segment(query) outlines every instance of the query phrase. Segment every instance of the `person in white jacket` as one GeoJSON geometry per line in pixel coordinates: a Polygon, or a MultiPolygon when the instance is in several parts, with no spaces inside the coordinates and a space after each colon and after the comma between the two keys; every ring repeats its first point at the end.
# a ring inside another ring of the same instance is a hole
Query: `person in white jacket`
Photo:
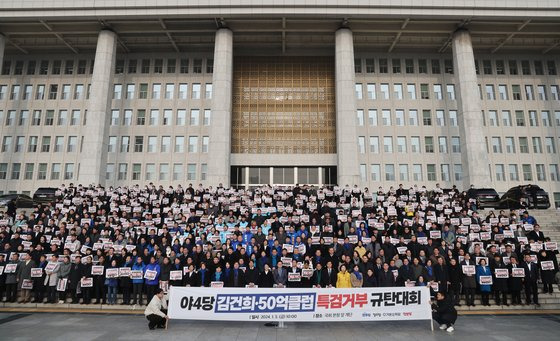
{"type": "Polygon", "coordinates": [[[45,270],[46,275],[45,278],[44,285],[47,286],[47,293],[48,303],[52,303],[52,304],[56,303],[57,288],[58,280],[58,276],[60,268],[60,264],[59,264],[57,255],[53,254],[49,263],[49,264],[45,270]]]}
{"type": "Polygon", "coordinates": [[[149,322],[149,329],[152,330],[156,328],[165,328],[166,321],[168,320],[167,311],[167,303],[164,297],[164,293],[162,288],[158,288],[155,293],[155,294],[147,306],[144,313],[146,317],[149,322]]]}

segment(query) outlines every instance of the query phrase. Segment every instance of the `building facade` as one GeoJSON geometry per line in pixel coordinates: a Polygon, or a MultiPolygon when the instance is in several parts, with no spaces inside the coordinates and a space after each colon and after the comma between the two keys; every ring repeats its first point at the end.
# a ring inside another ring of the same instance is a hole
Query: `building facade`
{"type": "Polygon", "coordinates": [[[372,187],[405,184],[493,187],[502,192],[518,184],[537,183],[560,201],[560,7],[556,1],[540,1],[534,5],[513,1],[417,1],[395,5],[392,1],[290,1],[247,1],[238,5],[219,0],[211,7],[195,1],[156,0],[147,5],[142,1],[115,1],[86,6],[86,1],[36,1],[0,3],[0,150],[0,192],[32,192],[38,187],[71,183],[117,185],[154,182],[158,184],[197,183],[246,187],[262,184],[355,184],[372,187]]]}

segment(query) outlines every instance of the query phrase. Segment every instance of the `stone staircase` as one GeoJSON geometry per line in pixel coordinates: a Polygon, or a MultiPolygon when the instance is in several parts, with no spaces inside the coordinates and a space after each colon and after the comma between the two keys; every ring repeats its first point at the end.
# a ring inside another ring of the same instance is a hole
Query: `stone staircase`
{"type": "Polygon", "coordinates": [[[554,209],[549,209],[545,210],[532,210],[528,212],[532,215],[537,221],[541,228],[545,236],[546,237],[550,237],[552,241],[560,243],[560,210],[554,209]]]}

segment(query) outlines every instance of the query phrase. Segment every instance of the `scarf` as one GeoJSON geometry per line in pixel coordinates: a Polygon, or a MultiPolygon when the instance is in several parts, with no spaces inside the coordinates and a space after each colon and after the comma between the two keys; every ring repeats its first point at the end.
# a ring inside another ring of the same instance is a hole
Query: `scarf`
{"type": "Polygon", "coordinates": [[[362,275],[359,271],[355,271],[353,272],[356,277],[358,280],[362,280],[362,275]]]}

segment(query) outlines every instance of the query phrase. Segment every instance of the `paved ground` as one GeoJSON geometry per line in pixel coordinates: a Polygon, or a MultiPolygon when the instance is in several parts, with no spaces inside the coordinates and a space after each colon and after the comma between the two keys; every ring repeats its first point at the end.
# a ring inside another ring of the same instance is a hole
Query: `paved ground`
{"type": "MultiPolygon", "coordinates": [[[[141,316],[50,313],[0,313],[0,340],[104,340],[155,340],[162,337],[168,340],[225,340],[229,341],[236,340],[246,341],[251,340],[339,340],[343,341],[358,340],[449,340],[449,333],[437,329],[432,333],[430,329],[429,321],[361,323],[286,323],[287,329],[278,329],[266,327],[259,323],[171,321],[168,330],[148,330],[146,320],[141,316]]],[[[552,340],[557,339],[560,328],[560,315],[533,315],[529,316],[513,315],[460,316],[455,330],[452,334],[455,339],[490,340],[524,340],[537,339],[552,340]]]]}

